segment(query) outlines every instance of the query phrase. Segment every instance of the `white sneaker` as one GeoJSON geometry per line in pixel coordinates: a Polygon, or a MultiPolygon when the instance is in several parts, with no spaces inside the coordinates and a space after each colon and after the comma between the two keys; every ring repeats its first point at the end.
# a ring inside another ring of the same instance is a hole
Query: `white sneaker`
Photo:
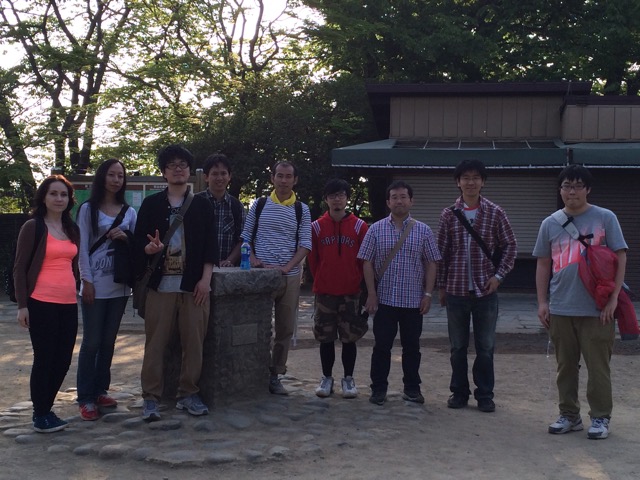
{"type": "Polygon", "coordinates": [[[580,431],[584,429],[581,417],[577,417],[576,419],[572,420],[562,414],[557,420],[548,427],[548,432],[552,434],[562,434],[567,433],[573,431],[580,431]]]}
{"type": "Polygon", "coordinates": [[[343,398],[347,399],[356,398],[358,393],[358,391],[356,387],[355,382],[352,376],[348,376],[343,378],[341,382],[342,390],[343,394],[343,398]]]}
{"type": "Polygon", "coordinates": [[[317,396],[323,398],[329,397],[333,392],[334,379],[330,376],[323,376],[318,387],[314,390],[317,396]]]}
{"type": "Polygon", "coordinates": [[[208,408],[202,401],[198,394],[192,394],[192,395],[179,399],[176,404],[176,408],[179,410],[187,410],[188,413],[195,416],[207,415],[209,412],[208,408]]]}
{"type": "Polygon", "coordinates": [[[609,432],[609,419],[605,418],[592,418],[592,424],[588,431],[588,439],[607,439],[609,432]]]}

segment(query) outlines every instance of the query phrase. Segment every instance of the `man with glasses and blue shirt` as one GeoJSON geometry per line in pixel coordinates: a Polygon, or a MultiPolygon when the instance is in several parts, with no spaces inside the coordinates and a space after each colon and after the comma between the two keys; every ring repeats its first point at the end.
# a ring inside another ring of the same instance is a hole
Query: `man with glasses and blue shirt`
{"type": "Polygon", "coordinates": [[[430,309],[436,273],[436,263],[440,258],[434,235],[429,226],[412,218],[410,212],[413,202],[413,189],[406,182],[399,180],[389,185],[386,192],[387,206],[391,212],[389,216],[375,223],[369,229],[358,252],[358,258],[363,260],[363,272],[368,294],[365,306],[367,312],[373,316],[373,332],[375,341],[371,359],[371,394],[369,402],[382,406],[386,401],[393,343],[399,329],[402,348],[403,392],[402,398],[407,401],[423,404],[425,400],[420,389],[421,380],[419,370],[421,358],[420,343],[424,316],[430,309]]]}
{"type": "Polygon", "coordinates": [[[468,376],[468,350],[470,335],[470,324],[472,320],[476,357],[472,369],[475,386],[474,395],[480,412],[495,412],[494,391],[494,365],[495,333],[498,314],[498,300],[497,291],[504,278],[514,266],[517,245],[514,234],[506,214],[502,208],[480,194],[487,177],[484,164],[478,160],[464,160],[458,164],[454,171],[454,179],[461,194],[453,206],[443,210],[439,221],[438,244],[442,257],[438,270],[437,280],[440,304],[446,306],[450,344],[452,373],[450,384],[451,395],[446,406],[454,409],[465,408],[471,394],[468,376]],[[491,258],[497,249],[502,252],[501,258],[491,258]]]}
{"type": "Polygon", "coordinates": [[[591,424],[587,435],[589,439],[604,439],[608,437],[613,406],[610,364],[615,333],[614,316],[625,275],[627,246],[617,217],[609,210],[588,203],[587,198],[592,186],[592,174],[582,165],[569,165],[558,176],[558,185],[564,208],[544,220],[541,225],[533,253],[537,258],[536,281],[539,320],[548,331],[556,352],[559,418],[547,428],[550,434],[561,434],[583,430],[578,393],[581,354],[588,371],[587,394],[591,424]],[[582,242],[592,245],[605,245],[616,254],[618,262],[614,288],[603,310],[598,310],[594,299],[584,285],[578,271],[581,257],[587,248],[582,242]],[[575,237],[570,231],[569,223],[577,230],[575,237]]]}
{"type": "Polygon", "coordinates": [[[213,207],[205,197],[191,195],[188,183],[193,162],[193,155],[181,145],[170,145],[159,151],[158,165],[167,183],[167,188],[163,191],[145,198],[140,208],[134,234],[137,257],[141,260],[137,270],[141,276],[157,254],[161,255],[148,283],[145,319],[145,347],[141,376],[142,395],[144,400],[142,418],[146,421],[160,420],[159,404],[164,393],[164,356],[167,347],[178,330],[182,352],[182,360],[178,387],[176,408],[197,416],[207,414],[209,410],[200,397],[198,384],[202,370],[203,346],[209,319],[211,280],[214,264],[218,264],[218,248],[214,225],[213,207]],[[183,222],[171,237],[167,245],[162,244],[166,233],[181,210],[183,203],[192,196],[192,200],[184,216],[183,222]]]}

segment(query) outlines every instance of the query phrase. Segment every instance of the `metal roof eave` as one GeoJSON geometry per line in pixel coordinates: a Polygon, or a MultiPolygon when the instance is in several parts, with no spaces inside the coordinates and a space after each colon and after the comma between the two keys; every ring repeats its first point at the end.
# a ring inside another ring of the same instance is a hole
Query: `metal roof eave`
{"type": "Polygon", "coordinates": [[[618,168],[640,168],[640,143],[580,143],[567,146],[572,152],[573,163],[582,164],[589,167],[618,168]]]}
{"type": "Polygon", "coordinates": [[[394,148],[397,139],[386,139],[374,142],[333,149],[332,154],[332,166],[339,167],[428,169],[453,168],[462,160],[472,158],[482,160],[488,168],[516,169],[529,168],[561,168],[569,162],[568,154],[571,149],[571,163],[582,164],[589,167],[600,168],[640,168],[640,143],[579,143],[566,145],[559,141],[556,142],[557,148],[534,148],[530,149],[514,148],[489,149],[485,148],[449,149],[425,148],[394,148]]]}
{"type": "Polygon", "coordinates": [[[507,95],[529,96],[534,95],[554,95],[565,96],[570,95],[577,96],[591,94],[592,82],[573,81],[515,82],[504,81],[506,82],[484,82],[462,83],[451,82],[447,83],[368,83],[365,87],[369,96],[380,96],[384,97],[401,96],[431,96],[472,95],[476,96],[507,95]]]}
{"type": "Polygon", "coordinates": [[[408,148],[394,149],[395,139],[389,139],[380,141],[334,149],[332,153],[332,167],[393,168],[419,168],[423,169],[438,168],[453,168],[462,160],[472,158],[482,160],[488,168],[557,168],[566,164],[567,160],[566,156],[567,152],[564,148],[506,149],[413,149],[408,148]]]}

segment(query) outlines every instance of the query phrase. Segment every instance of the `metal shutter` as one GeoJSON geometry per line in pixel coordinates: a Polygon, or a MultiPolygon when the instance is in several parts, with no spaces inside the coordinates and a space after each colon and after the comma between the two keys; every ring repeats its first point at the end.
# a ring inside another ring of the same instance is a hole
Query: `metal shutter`
{"type": "MultiPolygon", "coordinates": [[[[557,209],[557,190],[556,186],[557,172],[533,171],[490,171],[482,194],[505,209],[518,241],[518,258],[530,258],[541,221],[557,209]]],[[[422,173],[409,173],[405,175],[394,175],[394,180],[402,179],[414,188],[414,206],[411,213],[415,218],[428,224],[436,234],[441,210],[451,205],[460,193],[453,179],[451,170],[438,171],[433,170],[422,173]]]]}
{"type": "Polygon", "coordinates": [[[638,208],[635,204],[634,198],[638,193],[638,187],[640,180],[640,171],[635,169],[621,170],[590,169],[594,179],[592,189],[588,197],[588,202],[612,210],[618,218],[626,241],[629,248],[627,255],[627,262],[625,280],[628,285],[635,294],[640,293],[640,222],[638,216],[638,208]]]}

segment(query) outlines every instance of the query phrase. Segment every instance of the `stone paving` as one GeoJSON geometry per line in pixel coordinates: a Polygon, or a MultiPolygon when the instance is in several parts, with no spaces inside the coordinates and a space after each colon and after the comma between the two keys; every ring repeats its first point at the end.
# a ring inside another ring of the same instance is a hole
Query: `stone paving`
{"type": "MultiPolygon", "coordinates": [[[[113,395],[123,404],[108,414],[105,409],[102,418],[95,422],[84,422],[77,416],[67,417],[70,426],[63,431],[47,435],[35,433],[24,420],[31,415],[31,402],[20,402],[1,414],[4,437],[26,447],[41,446],[50,454],[74,456],[92,456],[105,460],[123,459],[145,461],[170,467],[289,459],[312,454],[321,455],[338,446],[365,447],[369,445],[382,415],[392,424],[396,421],[417,421],[428,416],[427,410],[421,406],[402,401],[399,393],[390,395],[386,408],[378,409],[368,404],[366,394],[353,401],[320,399],[313,394],[313,386],[286,376],[283,382],[292,393],[287,397],[266,396],[259,400],[236,404],[231,408],[216,409],[214,413],[203,417],[193,417],[167,406],[162,411],[162,420],[150,423],[143,422],[140,417],[141,400],[127,401],[134,398],[135,386],[115,386],[123,390],[113,395]],[[344,427],[347,417],[354,429],[345,432],[344,427]],[[17,421],[15,426],[7,426],[7,415],[17,421]]],[[[58,406],[71,400],[68,392],[58,396],[58,406]]],[[[376,434],[376,442],[385,439],[376,434]]]]}
{"type": "MultiPolygon", "coordinates": [[[[163,405],[161,422],[146,423],[140,419],[141,400],[139,378],[132,374],[123,379],[114,364],[114,381],[111,394],[120,402],[116,409],[106,410],[97,422],[83,422],[79,417],[75,403],[75,389],[69,388],[58,395],[54,410],[70,424],[65,431],[47,435],[35,433],[31,427],[31,403],[24,399],[0,412],[0,426],[4,439],[26,448],[37,446],[52,454],[67,456],[91,456],[106,460],[141,460],[169,466],[186,466],[288,459],[304,455],[321,455],[332,449],[344,447],[365,448],[398,434],[394,428],[411,428],[417,421],[431,417],[429,403],[434,401],[427,395],[427,405],[417,405],[402,400],[399,385],[389,392],[388,401],[382,408],[369,405],[366,383],[370,346],[360,349],[356,379],[360,379],[360,396],[353,400],[342,400],[337,377],[336,393],[329,399],[320,399],[313,395],[319,373],[317,350],[309,348],[292,352],[290,359],[290,375],[283,377],[283,383],[291,393],[288,397],[276,397],[269,394],[224,408],[213,408],[210,416],[194,417],[176,410],[173,405],[163,405]],[[378,430],[382,417],[391,428],[378,430]],[[345,423],[352,425],[345,431],[345,423]]],[[[524,294],[502,294],[498,331],[508,333],[540,333],[540,328],[536,317],[535,296],[524,294]]],[[[144,342],[141,319],[134,315],[130,306],[123,320],[121,335],[131,342],[129,347],[141,359],[144,342]]],[[[312,340],[311,325],[313,297],[306,292],[301,298],[297,339],[308,341],[312,340]]],[[[443,308],[436,306],[425,319],[424,337],[446,337],[446,320],[443,308]]],[[[15,322],[15,305],[3,300],[0,304],[0,325],[15,322]]],[[[75,378],[75,358],[65,384],[72,384],[75,378]]],[[[443,378],[447,376],[447,360],[442,358],[443,378]]],[[[446,382],[440,393],[446,400],[446,382]]],[[[28,336],[21,339],[29,347],[28,336]]],[[[339,366],[339,348],[336,365],[339,366]]]]}

